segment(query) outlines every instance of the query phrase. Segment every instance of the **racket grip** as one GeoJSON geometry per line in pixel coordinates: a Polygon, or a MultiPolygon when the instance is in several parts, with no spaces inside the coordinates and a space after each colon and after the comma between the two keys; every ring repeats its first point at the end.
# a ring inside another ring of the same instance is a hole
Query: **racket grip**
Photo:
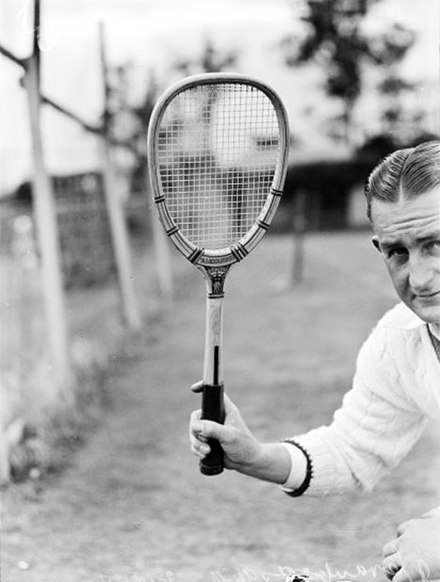
{"type": "MultiPolygon", "coordinates": [[[[224,399],[223,395],[224,389],[223,384],[217,384],[215,385],[203,385],[202,398],[202,411],[201,418],[223,424],[225,417],[224,399]]],[[[205,458],[200,461],[200,470],[203,475],[216,475],[222,472],[224,467],[223,462],[224,453],[218,440],[214,439],[208,439],[208,443],[210,447],[210,452],[205,458]]]]}

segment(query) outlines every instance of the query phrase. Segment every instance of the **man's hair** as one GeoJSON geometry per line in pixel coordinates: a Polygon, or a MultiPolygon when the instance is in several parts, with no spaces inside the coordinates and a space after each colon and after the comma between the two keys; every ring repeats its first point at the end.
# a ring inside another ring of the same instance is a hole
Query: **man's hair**
{"type": "Polygon", "coordinates": [[[367,205],[367,216],[371,222],[371,205],[374,199],[385,202],[398,202],[398,200],[415,198],[440,184],[440,141],[429,141],[415,147],[397,150],[380,161],[370,174],[365,187],[365,194],[367,205]]]}

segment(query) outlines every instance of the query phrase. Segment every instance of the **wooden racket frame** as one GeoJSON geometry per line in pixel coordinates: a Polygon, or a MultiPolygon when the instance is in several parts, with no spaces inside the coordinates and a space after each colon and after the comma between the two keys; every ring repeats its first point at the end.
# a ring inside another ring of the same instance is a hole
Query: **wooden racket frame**
{"type": "MultiPolygon", "coordinates": [[[[231,266],[244,259],[259,242],[267,231],[275,215],[283,190],[287,169],[289,142],[289,125],[286,111],[278,95],[266,84],[250,76],[231,73],[209,73],[188,77],[175,84],[162,94],[155,106],[150,120],[147,140],[149,172],[156,207],[165,232],[180,252],[203,273],[207,289],[205,343],[203,378],[199,388],[202,393],[202,418],[222,423],[224,419],[222,346],[223,342],[222,331],[224,287],[225,278],[231,266]],[[257,219],[249,231],[232,246],[214,250],[201,248],[195,245],[184,236],[167,209],[166,196],[162,194],[160,171],[157,161],[158,153],[158,141],[157,136],[163,116],[169,103],[181,93],[201,85],[220,85],[225,83],[246,85],[256,88],[266,95],[271,102],[277,115],[279,130],[279,156],[269,193],[257,219]]],[[[207,475],[214,475],[223,471],[223,452],[218,442],[210,440],[211,453],[199,463],[201,472],[207,475]]]]}
{"type": "Polygon", "coordinates": [[[209,267],[219,265],[231,265],[241,260],[256,246],[270,226],[278,206],[286,176],[289,136],[287,114],[281,101],[276,93],[264,83],[246,75],[223,73],[208,73],[185,78],[167,90],[159,99],[155,107],[150,120],[148,135],[148,151],[149,169],[154,195],[154,201],[157,207],[160,218],[166,233],[178,249],[189,261],[198,266],[209,267]],[[232,84],[247,84],[260,90],[268,97],[274,106],[277,115],[280,132],[280,142],[279,147],[282,160],[277,166],[268,198],[252,228],[234,246],[216,250],[207,250],[196,246],[185,237],[169,213],[164,197],[160,191],[160,172],[157,162],[157,142],[155,138],[167,105],[179,94],[196,86],[221,84],[226,82],[232,84]]]}

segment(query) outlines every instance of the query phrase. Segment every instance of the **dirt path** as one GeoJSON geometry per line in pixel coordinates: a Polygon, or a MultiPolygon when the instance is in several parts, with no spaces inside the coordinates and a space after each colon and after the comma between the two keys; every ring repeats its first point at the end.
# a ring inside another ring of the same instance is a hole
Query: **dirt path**
{"type": "MultiPolygon", "coordinates": [[[[374,579],[371,567],[379,562],[382,544],[391,536],[397,523],[440,503],[440,492],[434,478],[440,468],[438,435],[429,430],[395,474],[384,480],[373,494],[334,498],[291,500],[275,487],[228,472],[216,478],[201,477],[187,444],[187,419],[199,400],[186,389],[199,376],[203,344],[204,290],[198,274],[188,270],[182,282],[173,309],[150,325],[144,339],[136,340],[113,367],[108,382],[112,408],[66,472],[52,481],[11,487],[4,495],[3,582],[221,582],[261,580],[282,581],[286,570],[307,568],[329,580],[330,575],[347,568],[365,581],[374,579]]],[[[225,318],[225,375],[230,391],[254,431],[263,439],[276,439],[326,422],[350,383],[357,349],[380,314],[395,301],[382,267],[370,250],[365,235],[311,236],[307,244],[306,280],[302,290],[279,292],[290,257],[290,242],[284,238],[271,238],[230,277],[225,318]]]]}

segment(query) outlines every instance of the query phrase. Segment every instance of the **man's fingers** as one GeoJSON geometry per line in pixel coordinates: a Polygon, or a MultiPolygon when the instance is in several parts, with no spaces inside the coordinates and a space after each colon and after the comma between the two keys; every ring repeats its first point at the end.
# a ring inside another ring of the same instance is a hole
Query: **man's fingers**
{"type": "Polygon", "coordinates": [[[224,426],[212,421],[206,420],[196,420],[191,423],[190,437],[191,448],[194,453],[203,458],[210,452],[210,448],[206,441],[211,438],[221,441],[223,439],[227,438],[226,430],[224,426]]]}
{"type": "Polygon", "coordinates": [[[198,421],[201,417],[201,409],[200,409],[193,411],[190,416],[190,419],[191,423],[198,421]]]}
{"type": "Polygon", "coordinates": [[[201,417],[201,409],[191,412],[189,428],[190,435],[190,439],[198,439],[202,441],[206,441],[206,439],[203,435],[203,426],[200,419],[201,417]]]}
{"type": "Polygon", "coordinates": [[[393,582],[414,582],[414,581],[408,573],[404,567],[403,567],[398,570],[398,571],[393,578],[393,582]]]}
{"type": "Polygon", "coordinates": [[[402,567],[402,565],[399,552],[395,552],[387,555],[383,561],[383,568],[388,579],[395,581],[395,575],[399,572],[402,567]]]}
{"type": "Polygon", "coordinates": [[[203,447],[203,445],[206,445],[207,437],[203,435],[203,426],[200,421],[201,410],[196,410],[191,413],[191,418],[189,428],[189,437],[190,441],[191,449],[194,453],[202,458],[208,454],[210,450],[209,447],[203,447]]]}
{"type": "Polygon", "coordinates": [[[195,393],[201,393],[203,390],[203,381],[199,381],[197,382],[190,387],[191,391],[195,393]]]}
{"type": "Polygon", "coordinates": [[[385,558],[394,554],[398,551],[398,544],[397,540],[392,540],[384,545],[383,548],[382,553],[384,558],[385,558]]]}
{"type": "Polygon", "coordinates": [[[201,420],[201,410],[197,410],[191,413],[190,427],[189,434],[191,449],[195,454],[202,458],[206,456],[210,452],[210,448],[207,442],[209,438],[220,440],[222,437],[225,438],[225,427],[215,422],[208,420],[201,420]]]}
{"type": "Polygon", "coordinates": [[[190,416],[190,420],[189,427],[190,434],[192,434],[196,435],[201,432],[201,428],[202,428],[200,424],[201,415],[202,411],[200,409],[193,411],[190,416]]]}
{"type": "Polygon", "coordinates": [[[198,457],[203,458],[210,452],[210,448],[206,441],[207,441],[207,437],[203,433],[203,425],[200,419],[201,414],[201,410],[197,410],[192,412],[191,417],[189,431],[190,444],[192,452],[198,456],[198,457]]]}
{"type": "Polygon", "coordinates": [[[206,457],[209,453],[211,449],[209,445],[205,443],[201,443],[200,441],[195,441],[195,442],[191,444],[191,448],[192,452],[200,458],[202,459],[206,457]]]}
{"type": "Polygon", "coordinates": [[[205,439],[209,438],[213,438],[219,440],[225,438],[225,434],[226,430],[224,426],[220,424],[213,421],[207,420],[200,420],[193,424],[197,436],[200,440],[203,436],[205,439]]]}
{"type": "Polygon", "coordinates": [[[191,445],[191,446],[195,446],[201,443],[206,443],[207,441],[207,437],[197,433],[193,433],[191,431],[189,436],[191,445]]]}
{"type": "MultiPolygon", "coordinates": [[[[202,412],[200,409],[192,412],[190,417],[189,430],[189,435],[191,451],[199,457],[204,458],[210,451],[210,447],[208,443],[208,439],[214,439],[218,441],[223,445],[231,444],[234,440],[234,431],[227,422],[226,425],[205,419],[201,418],[202,412]]],[[[225,393],[224,398],[226,416],[237,415],[237,409],[235,405],[225,393]]],[[[197,383],[191,388],[197,392],[201,383],[197,383]]]]}

